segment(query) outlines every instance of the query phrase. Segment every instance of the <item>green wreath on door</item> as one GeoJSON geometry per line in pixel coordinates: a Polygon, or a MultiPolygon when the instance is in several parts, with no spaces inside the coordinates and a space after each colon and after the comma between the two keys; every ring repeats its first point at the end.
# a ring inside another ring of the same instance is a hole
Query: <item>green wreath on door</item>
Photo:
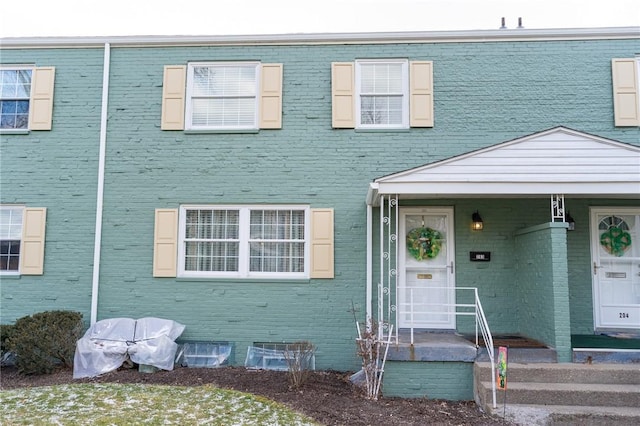
{"type": "Polygon", "coordinates": [[[612,226],[600,235],[600,243],[606,252],[617,257],[621,257],[624,253],[631,245],[631,237],[629,233],[617,226],[612,226]]]}
{"type": "Polygon", "coordinates": [[[406,239],[407,244],[407,248],[411,256],[417,260],[425,260],[437,257],[442,247],[442,234],[438,231],[428,227],[418,227],[420,228],[415,228],[408,232],[406,239]]]}

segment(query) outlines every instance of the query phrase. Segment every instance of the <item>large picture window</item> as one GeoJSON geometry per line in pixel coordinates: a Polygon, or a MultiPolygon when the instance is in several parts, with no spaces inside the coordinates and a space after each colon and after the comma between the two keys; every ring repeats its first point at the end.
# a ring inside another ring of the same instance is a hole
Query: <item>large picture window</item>
{"type": "Polygon", "coordinates": [[[187,84],[186,129],[199,130],[258,129],[258,123],[259,63],[192,63],[188,65],[187,84]]]}
{"type": "Polygon", "coordinates": [[[362,60],[356,62],[356,85],[358,93],[356,104],[357,127],[364,128],[405,128],[409,127],[408,118],[408,62],[404,60],[390,60],[384,61],[362,60]]]}
{"type": "Polygon", "coordinates": [[[179,276],[222,277],[274,277],[303,278],[308,276],[308,208],[297,206],[182,206],[180,215],[179,276]]]}
{"type": "Polygon", "coordinates": [[[31,90],[32,68],[18,68],[14,69],[0,68],[0,129],[5,130],[15,130],[28,129],[29,121],[29,113],[31,90]]]}

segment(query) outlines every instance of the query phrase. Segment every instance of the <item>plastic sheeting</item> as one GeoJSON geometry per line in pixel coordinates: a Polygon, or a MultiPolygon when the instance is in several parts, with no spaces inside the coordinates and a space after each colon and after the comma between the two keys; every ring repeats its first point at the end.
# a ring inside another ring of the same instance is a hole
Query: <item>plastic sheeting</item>
{"type": "Polygon", "coordinates": [[[178,346],[175,341],[182,333],[185,326],[174,321],[151,317],[136,320],[129,318],[119,318],[107,319],[96,322],[77,343],[75,352],[73,378],[94,377],[117,369],[129,358],[137,364],[154,366],[160,369],[173,370],[175,356],[178,346]]]}

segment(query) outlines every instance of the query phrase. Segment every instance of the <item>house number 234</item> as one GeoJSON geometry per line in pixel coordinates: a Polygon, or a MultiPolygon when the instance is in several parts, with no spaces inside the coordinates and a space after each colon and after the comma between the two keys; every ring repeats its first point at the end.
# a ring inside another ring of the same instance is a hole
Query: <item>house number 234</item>
{"type": "Polygon", "coordinates": [[[621,312],[619,314],[619,318],[629,318],[629,313],[621,312]]]}

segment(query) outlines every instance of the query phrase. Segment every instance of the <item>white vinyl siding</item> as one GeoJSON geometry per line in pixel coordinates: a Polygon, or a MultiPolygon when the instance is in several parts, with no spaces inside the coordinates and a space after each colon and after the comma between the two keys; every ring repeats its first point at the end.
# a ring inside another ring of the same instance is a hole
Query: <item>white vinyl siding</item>
{"type": "Polygon", "coordinates": [[[188,277],[220,277],[241,278],[262,277],[285,278],[308,278],[308,265],[309,239],[308,222],[309,208],[300,206],[183,206],[180,210],[179,253],[179,276],[188,277]]]}

